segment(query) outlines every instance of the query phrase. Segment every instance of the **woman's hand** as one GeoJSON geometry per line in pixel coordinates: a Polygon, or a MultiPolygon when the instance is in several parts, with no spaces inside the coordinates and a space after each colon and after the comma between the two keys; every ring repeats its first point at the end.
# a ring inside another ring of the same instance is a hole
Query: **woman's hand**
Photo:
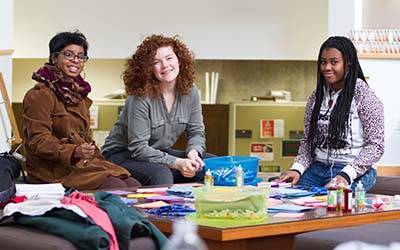
{"type": "Polygon", "coordinates": [[[203,161],[200,157],[197,151],[193,149],[187,154],[187,158],[194,161],[198,163],[198,167],[197,168],[198,170],[202,170],[203,166],[205,165],[203,161]]]}
{"type": "Polygon", "coordinates": [[[189,159],[177,158],[173,164],[172,163],[172,168],[179,170],[184,177],[190,178],[194,177],[198,167],[198,163],[196,161],[189,159]]]}
{"type": "Polygon", "coordinates": [[[348,186],[349,184],[346,179],[342,176],[340,175],[336,175],[332,180],[325,185],[325,187],[328,187],[334,184],[335,185],[339,185],[341,183],[345,184],[344,185],[344,186],[348,186]],[[336,178],[336,179],[334,182],[333,179],[336,178]]]}
{"type": "Polygon", "coordinates": [[[95,145],[89,144],[85,142],[76,148],[74,156],[77,158],[84,159],[88,159],[94,156],[96,147],[95,145]]]}
{"type": "Polygon", "coordinates": [[[286,172],[282,174],[281,174],[277,180],[279,182],[291,182],[292,185],[296,185],[298,182],[300,178],[300,176],[299,172],[292,170],[290,170],[286,172]]]}

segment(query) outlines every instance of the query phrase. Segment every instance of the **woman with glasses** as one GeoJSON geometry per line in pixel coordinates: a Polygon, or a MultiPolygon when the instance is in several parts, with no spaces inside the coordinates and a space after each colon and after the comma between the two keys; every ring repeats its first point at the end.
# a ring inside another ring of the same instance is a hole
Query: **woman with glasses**
{"type": "Polygon", "coordinates": [[[125,106],[118,120],[108,136],[102,149],[105,156],[115,163],[128,169],[133,176],[144,185],[164,185],[182,182],[200,181],[204,176],[202,157],[208,157],[212,155],[205,154],[205,131],[203,122],[202,111],[197,88],[193,83],[195,74],[194,69],[193,55],[184,43],[176,37],[165,37],[161,35],[150,35],[138,47],[136,51],[128,61],[123,76],[126,89],[129,95],[126,101],[125,106]],[[171,149],[182,132],[186,132],[188,142],[185,151],[171,149]]]}
{"type": "Polygon", "coordinates": [[[80,76],[87,60],[88,42],[82,33],[77,31],[59,33],[52,38],[49,43],[50,54],[48,63],[46,63],[33,74],[32,79],[37,81],[36,85],[27,92],[23,101],[24,135],[25,139],[24,144],[27,156],[26,168],[28,175],[28,182],[33,183],[53,183],[60,182],[66,187],[70,187],[82,190],[132,187],[141,185],[131,177],[129,172],[125,169],[105,160],[89,136],[89,127],[90,123],[89,110],[92,102],[87,96],[91,90],[91,85],[80,76]]]}

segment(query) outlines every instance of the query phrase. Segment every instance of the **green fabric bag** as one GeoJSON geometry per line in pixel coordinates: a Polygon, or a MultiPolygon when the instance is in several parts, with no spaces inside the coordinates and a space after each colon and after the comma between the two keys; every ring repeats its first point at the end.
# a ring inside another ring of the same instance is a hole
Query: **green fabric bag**
{"type": "Polygon", "coordinates": [[[121,249],[129,249],[129,246],[131,238],[146,236],[149,236],[153,238],[158,248],[161,250],[167,241],[165,235],[138,211],[132,207],[128,207],[118,196],[108,193],[99,191],[94,194],[96,201],[101,209],[105,210],[109,216],[111,220],[115,230],[120,248],[121,249]]]}
{"type": "Polygon", "coordinates": [[[35,228],[66,239],[75,245],[78,249],[87,250],[92,250],[96,249],[98,250],[109,249],[110,241],[108,235],[101,229],[89,218],[83,218],[71,211],[64,209],[55,209],[41,216],[14,215],[14,221],[19,224],[35,228]]]}

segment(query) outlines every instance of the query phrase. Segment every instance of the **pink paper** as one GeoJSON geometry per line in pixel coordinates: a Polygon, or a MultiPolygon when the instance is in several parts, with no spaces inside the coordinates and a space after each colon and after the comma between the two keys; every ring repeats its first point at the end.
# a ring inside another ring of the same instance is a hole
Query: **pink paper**
{"type": "Polygon", "coordinates": [[[327,203],[324,201],[319,200],[313,197],[305,197],[303,198],[299,198],[290,200],[294,203],[294,204],[303,206],[314,207],[314,208],[319,207],[323,207],[327,206],[327,203]]]}
{"type": "Polygon", "coordinates": [[[299,218],[305,215],[303,214],[305,213],[276,213],[278,214],[274,215],[274,217],[287,218],[299,218]]]}
{"type": "Polygon", "coordinates": [[[127,195],[133,193],[133,192],[126,191],[120,190],[106,190],[105,192],[116,195],[127,195]]]}
{"type": "Polygon", "coordinates": [[[278,205],[283,203],[282,201],[277,199],[271,198],[269,198],[268,202],[268,206],[273,206],[278,205]]]}

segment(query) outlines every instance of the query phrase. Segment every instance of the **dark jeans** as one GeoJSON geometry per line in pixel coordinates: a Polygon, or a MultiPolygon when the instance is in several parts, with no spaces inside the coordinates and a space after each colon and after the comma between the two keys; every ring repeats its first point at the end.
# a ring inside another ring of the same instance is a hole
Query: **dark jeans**
{"type": "MultiPolygon", "coordinates": [[[[191,178],[184,177],[179,170],[169,168],[168,166],[164,164],[144,162],[137,161],[131,158],[131,152],[127,149],[122,150],[118,150],[108,153],[109,152],[104,153],[105,158],[116,164],[125,168],[130,172],[132,176],[140,182],[143,186],[156,185],[169,185],[174,183],[178,183],[195,182],[202,181],[204,177],[204,170],[196,172],[195,176],[191,178]]],[[[171,155],[182,158],[186,158],[185,152],[181,150],[168,149],[163,151],[171,155]]],[[[215,155],[204,153],[203,158],[215,157],[215,155]]]]}
{"type": "MultiPolygon", "coordinates": [[[[303,174],[300,179],[298,184],[302,186],[311,187],[317,186],[318,187],[323,187],[345,167],[345,165],[339,164],[334,164],[333,166],[325,164],[321,162],[314,162],[303,174]]],[[[355,187],[359,181],[361,181],[365,190],[367,191],[373,187],[376,181],[377,174],[375,169],[370,168],[365,174],[355,179],[351,186],[351,187],[354,192],[355,187]]]]}

